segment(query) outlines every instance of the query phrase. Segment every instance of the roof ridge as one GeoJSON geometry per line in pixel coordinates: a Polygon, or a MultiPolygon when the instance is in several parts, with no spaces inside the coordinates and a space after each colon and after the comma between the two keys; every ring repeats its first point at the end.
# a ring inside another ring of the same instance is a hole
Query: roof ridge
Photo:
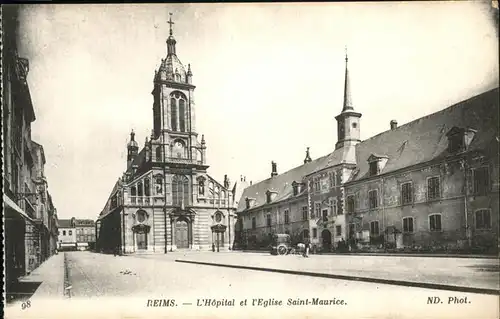
{"type": "Polygon", "coordinates": [[[475,100],[480,98],[484,98],[484,96],[489,94],[496,90],[499,90],[499,87],[488,90],[460,101],[436,112],[428,114],[404,124],[399,126],[394,129],[385,130],[360,142],[359,145],[365,142],[376,138],[384,134],[389,132],[393,132],[401,129],[402,128],[406,128],[419,122],[423,120],[426,120],[431,117],[436,116],[457,107],[461,107],[465,106],[464,104],[470,103],[475,100]]]}
{"type": "Polygon", "coordinates": [[[314,164],[315,163],[326,157],[330,156],[331,154],[335,152],[335,150],[323,156],[319,157],[315,159],[310,162],[305,163],[297,166],[288,170],[273,177],[269,177],[256,183],[254,183],[245,188],[252,188],[262,183],[271,179],[275,179],[279,177],[283,176],[297,169],[314,164]]]}

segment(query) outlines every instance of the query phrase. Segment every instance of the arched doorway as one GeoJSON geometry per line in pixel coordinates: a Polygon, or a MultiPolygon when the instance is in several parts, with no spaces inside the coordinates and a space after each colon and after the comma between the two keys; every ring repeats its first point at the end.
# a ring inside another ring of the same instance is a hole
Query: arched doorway
{"type": "Polygon", "coordinates": [[[175,223],[175,242],[178,249],[187,248],[189,248],[189,223],[187,219],[180,217],[175,223]]]}
{"type": "Polygon", "coordinates": [[[331,246],[332,240],[331,232],[327,229],[324,229],[322,232],[321,236],[322,238],[322,245],[323,251],[328,252],[331,250],[331,246]]]}

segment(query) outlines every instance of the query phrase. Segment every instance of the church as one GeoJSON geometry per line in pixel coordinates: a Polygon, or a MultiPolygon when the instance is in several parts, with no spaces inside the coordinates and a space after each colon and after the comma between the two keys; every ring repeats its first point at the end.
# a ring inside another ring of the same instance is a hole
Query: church
{"type": "Polygon", "coordinates": [[[203,136],[198,133],[195,123],[195,106],[193,76],[190,64],[183,66],[176,53],[176,43],[172,28],[173,23],[170,17],[170,29],[167,41],[167,54],[154,74],[153,89],[153,127],[150,138],[146,137],[144,145],[141,150],[134,132],[130,132],[130,139],[127,145],[127,157],[126,170],[121,178],[117,180],[96,223],[96,250],[104,252],[115,252],[128,254],[144,252],[165,253],[180,249],[203,250],[218,250],[231,249],[234,236],[235,212],[241,186],[237,183],[231,184],[226,174],[222,184],[206,172],[209,166],[206,160],[207,144],[203,136]]]}

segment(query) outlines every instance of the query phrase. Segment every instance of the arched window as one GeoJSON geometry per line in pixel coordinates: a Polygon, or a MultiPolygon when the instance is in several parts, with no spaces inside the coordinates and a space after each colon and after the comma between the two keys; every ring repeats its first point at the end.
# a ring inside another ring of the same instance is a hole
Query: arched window
{"type": "Polygon", "coordinates": [[[133,186],[131,188],[131,196],[136,196],[137,195],[136,188],[137,187],[133,186]]]}
{"type": "Polygon", "coordinates": [[[214,195],[214,186],[213,182],[209,182],[209,193],[210,193],[209,195],[213,197],[214,195]]]}
{"type": "Polygon", "coordinates": [[[155,183],[156,194],[159,195],[163,193],[163,176],[160,174],[159,174],[154,177],[155,183]]]}
{"type": "Polygon", "coordinates": [[[144,181],[144,195],[147,196],[151,196],[150,189],[150,182],[149,178],[146,178],[144,181]]]}
{"type": "Polygon", "coordinates": [[[173,96],[171,99],[171,129],[174,131],[178,130],[177,129],[177,101],[173,96]]]}
{"type": "Polygon", "coordinates": [[[171,112],[171,128],[175,131],[179,130],[185,133],[186,127],[186,103],[187,99],[185,95],[179,91],[175,91],[170,94],[171,112]]]}
{"type": "Polygon", "coordinates": [[[190,203],[189,198],[189,181],[187,177],[179,175],[175,175],[172,180],[172,197],[173,205],[176,206],[180,206],[183,202],[184,206],[190,203]]]}
{"type": "Polygon", "coordinates": [[[142,182],[139,182],[137,185],[137,196],[143,196],[143,187],[142,182]]]}
{"type": "Polygon", "coordinates": [[[156,152],[155,157],[156,155],[156,161],[162,161],[162,153],[161,146],[157,146],[156,149],[155,154],[156,152]]]}
{"type": "Polygon", "coordinates": [[[185,100],[183,99],[179,99],[179,128],[181,132],[185,132],[185,100]]]}
{"type": "Polygon", "coordinates": [[[198,182],[198,188],[199,186],[198,194],[200,195],[204,195],[205,183],[203,179],[199,179],[198,182]]]}

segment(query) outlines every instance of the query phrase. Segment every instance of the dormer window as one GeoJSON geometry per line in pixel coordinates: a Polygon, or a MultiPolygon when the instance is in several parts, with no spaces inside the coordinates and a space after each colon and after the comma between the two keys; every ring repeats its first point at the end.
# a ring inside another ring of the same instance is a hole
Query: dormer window
{"type": "Polygon", "coordinates": [[[477,131],[471,128],[464,128],[454,127],[449,130],[447,134],[448,140],[448,152],[453,153],[464,151],[468,147],[472,141],[477,131]]]}
{"type": "Polygon", "coordinates": [[[373,154],[368,158],[369,166],[369,175],[371,176],[375,176],[379,174],[385,166],[388,160],[388,156],[382,155],[373,154]]]}
{"type": "Polygon", "coordinates": [[[464,146],[464,142],[462,136],[458,135],[456,135],[454,136],[449,138],[448,147],[448,152],[453,153],[459,152],[459,151],[463,150],[464,146]]]}
{"type": "Polygon", "coordinates": [[[246,209],[250,209],[255,203],[255,198],[250,198],[246,197],[245,199],[246,203],[246,209]]]}
{"type": "Polygon", "coordinates": [[[268,204],[275,200],[276,196],[277,196],[277,192],[268,190],[266,193],[266,201],[268,204]]]}
{"type": "Polygon", "coordinates": [[[295,181],[292,183],[293,191],[293,196],[297,196],[301,191],[301,183],[299,183],[295,181]]]}
{"type": "Polygon", "coordinates": [[[379,163],[375,162],[371,162],[370,164],[369,162],[369,168],[370,176],[378,175],[379,173],[378,165],[377,164],[379,163]]]}

